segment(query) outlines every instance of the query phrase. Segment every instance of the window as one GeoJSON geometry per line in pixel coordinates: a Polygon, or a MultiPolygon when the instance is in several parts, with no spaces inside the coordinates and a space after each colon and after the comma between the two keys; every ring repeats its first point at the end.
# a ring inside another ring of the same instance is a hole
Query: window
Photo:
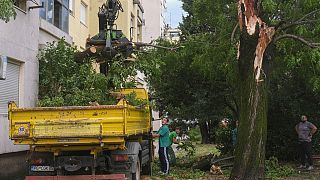
{"type": "Polygon", "coordinates": [[[40,8],[40,17],[45,20],[54,25],[65,32],[68,33],[69,23],[69,0],[42,0],[40,1],[44,3],[44,8],[40,8]]]}
{"type": "Polygon", "coordinates": [[[170,32],[170,37],[179,37],[179,33],[177,32],[170,32]]]}
{"type": "Polygon", "coordinates": [[[137,29],[137,33],[138,41],[141,42],[142,40],[142,24],[138,25],[137,29]]]}
{"type": "Polygon", "coordinates": [[[134,28],[134,16],[131,16],[130,23],[130,27],[133,28],[134,28]]]}
{"type": "Polygon", "coordinates": [[[134,28],[134,17],[135,16],[131,15],[130,24],[130,40],[132,41],[133,40],[135,35],[133,34],[135,33],[134,30],[135,26],[134,28]]]}
{"type": "Polygon", "coordinates": [[[13,0],[15,6],[24,11],[26,11],[26,1],[28,0],[13,0]]]}
{"type": "Polygon", "coordinates": [[[80,14],[80,21],[81,23],[86,24],[87,12],[87,5],[82,2],[81,1],[80,14]]]}
{"type": "Polygon", "coordinates": [[[0,115],[3,114],[7,114],[8,112],[8,102],[11,101],[15,101],[18,105],[19,103],[19,83],[20,69],[20,65],[16,64],[13,63],[9,60],[7,64],[7,75],[6,80],[0,80],[0,115]]]}

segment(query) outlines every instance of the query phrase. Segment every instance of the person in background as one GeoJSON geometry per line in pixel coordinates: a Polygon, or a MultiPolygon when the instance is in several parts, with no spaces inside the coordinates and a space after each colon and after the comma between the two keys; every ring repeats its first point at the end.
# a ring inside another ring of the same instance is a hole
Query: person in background
{"type": "Polygon", "coordinates": [[[176,158],[175,153],[172,146],[173,143],[177,144],[180,142],[177,139],[177,135],[180,134],[181,129],[180,127],[176,127],[175,130],[176,131],[170,132],[169,136],[170,144],[168,148],[169,161],[170,165],[175,165],[176,163],[176,158]]]}
{"type": "Polygon", "coordinates": [[[234,150],[236,145],[237,140],[238,126],[238,121],[237,119],[235,126],[236,127],[232,130],[231,134],[232,132],[232,143],[234,150]]]}
{"type": "Polygon", "coordinates": [[[301,166],[300,164],[299,168],[307,168],[307,170],[313,170],[312,151],[312,137],[315,133],[317,131],[317,127],[313,124],[311,122],[307,121],[307,116],[303,115],[302,114],[300,122],[295,126],[295,129],[298,135],[299,144],[300,150],[301,166]],[[308,168],[306,165],[306,160],[307,158],[308,168]]]}
{"type": "Polygon", "coordinates": [[[168,175],[169,173],[169,165],[168,152],[168,148],[170,145],[169,134],[170,132],[168,126],[168,119],[166,118],[162,118],[162,125],[158,131],[158,132],[152,135],[154,139],[155,138],[159,138],[159,156],[161,169],[161,173],[164,175],[168,175]]]}

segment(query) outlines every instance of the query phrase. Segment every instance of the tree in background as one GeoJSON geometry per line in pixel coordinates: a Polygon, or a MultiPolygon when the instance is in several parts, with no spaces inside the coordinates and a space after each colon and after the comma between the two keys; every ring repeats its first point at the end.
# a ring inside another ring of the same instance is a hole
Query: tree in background
{"type": "Polygon", "coordinates": [[[0,19],[6,22],[6,23],[9,22],[9,21],[11,17],[15,17],[16,15],[15,9],[14,8],[14,4],[12,0],[1,0],[0,3],[0,19]]]}
{"type": "MultiPolygon", "coordinates": [[[[162,64],[157,68],[168,67],[156,76],[161,77],[158,81],[160,86],[175,78],[166,78],[162,77],[165,71],[172,71],[169,77],[181,77],[174,84],[181,87],[174,91],[166,90],[164,94],[158,93],[163,99],[173,95],[172,101],[164,103],[168,106],[174,101],[173,109],[185,109],[182,114],[196,114],[202,111],[189,104],[196,104],[193,98],[199,92],[208,92],[203,94],[217,93],[207,84],[213,84],[215,88],[218,83],[213,81],[223,73],[229,74],[222,79],[229,91],[220,91],[220,100],[224,98],[223,103],[216,102],[222,110],[227,106],[231,112],[236,112],[232,115],[240,121],[235,165],[231,175],[231,179],[255,179],[264,178],[264,164],[267,133],[268,95],[272,96],[270,100],[275,101],[275,97],[270,90],[278,90],[275,88],[285,84],[277,80],[273,86],[273,78],[289,78],[296,81],[303,80],[300,85],[292,80],[293,85],[302,86],[300,90],[308,88],[308,92],[313,92],[312,97],[317,97],[319,82],[318,78],[319,50],[319,35],[320,26],[319,11],[320,5],[317,0],[302,1],[278,1],[274,0],[256,1],[241,1],[237,2],[222,0],[218,1],[202,0],[183,0],[183,7],[187,10],[188,16],[184,18],[184,22],[181,26],[184,33],[184,45],[186,50],[181,50],[177,52],[186,56],[175,55],[174,58],[160,52],[156,57],[162,59],[162,64]],[[278,69],[271,71],[271,66],[273,61],[281,61],[285,71],[278,69]],[[288,67],[300,67],[301,73],[294,76],[288,67]],[[190,81],[190,77],[195,78],[197,74],[187,75],[193,71],[201,75],[199,79],[190,81]],[[184,63],[187,70],[179,70],[184,63]],[[201,80],[209,83],[202,86],[201,80]],[[184,80],[192,82],[190,87],[184,80]],[[194,103],[186,103],[186,99],[194,103]],[[236,53],[235,47],[238,47],[238,53],[236,53]],[[171,61],[177,61],[169,66],[171,61]],[[235,69],[233,63],[238,63],[235,69]],[[268,89],[270,81],[272,88],[268,89]],[[306,64],[313,65],[307,68],[306,64]],[[191,90],[193,86],[198,88],[191,90]],[[233,92],[228,94],[222,92],[233,92]],[[283,74],[283,76],[276,75],[283,74]]],[[[306,108],[299,108],[299,103],[289,99],[290,103],[294,103],[291,110],[296,112],[290,118],[301,112],[306,108]]],[[[217,114],[222,112],[216,111],[212,108],[207,113],[217,114]]],[[[200,101],[204,103],[203,107],[211,107],[206,101],[200,101]]],[[[296,98],[309,98],[306,96],[296,96],[296,98]]],[[[163,85],[166,89],[171,87],[163,85]]],[[[282,95],[290,91],[284,91],[282,95]]]]}
{"type": "Polygon", "coordinates": [[[168,111],[170,116],[183,120],[190,120],[197,121],[200,127],[202,138],[202,143],[206,143],[210,142],[210,134],[215,133],[208,128],[212,125],[219,125],[218,121],[225,117],[230,117],[232,113],[226,108],[227,104],[231,104],[234,102],[233,93],[233,88],[228,85],[229,77],[231,77],[232,72],[232,63],[228,64],[223,58],[215,58],[211,56],[219,50],[212,52],[210,50],[213,46],[207,43],[209,35],[205,34],[203,35],[195,36],[180,44],[183,48],[173,52],[164,51],[159,49],[151,51],[139,57],[139,63],[148,65],[141,69],[147,77],[149,85],[154,91],[155,96],[160,104],[160,108],[168,111]],[[194,45],[201,41],[201,45],[194,45]]]}
{"type": "MultiPolygon", "coordinates": [[[[303,26],[305,30],[314,33],[314,30],[310,24],[320,24],[319,19],[316,18],[319,11],[320,5],[317,1],[298,2],[294,1],[290,2],[277,2],[272,0],[266,1],[238,1],[238,22],[240,29],[240,41],[238,55],[239,79],[242,83],[240,85],[240,112],[238,141],[234,166],[231,174],[230,179],[264,179],[264,171],[265,145],[267,137],[267,113],[268,109],[267,102],[267,93],[268,89],[267,78],[269,75],[268,65],[273,58],[276,44],[280,39],[291,38],[300,42],[312,48],[317,48],[319,44],[309,41],[303,37],[289,32],[295,33],[294,29],[303,26]]],[[[305,33],[299,35],[307,35],[306,31],[305,33]]]]}

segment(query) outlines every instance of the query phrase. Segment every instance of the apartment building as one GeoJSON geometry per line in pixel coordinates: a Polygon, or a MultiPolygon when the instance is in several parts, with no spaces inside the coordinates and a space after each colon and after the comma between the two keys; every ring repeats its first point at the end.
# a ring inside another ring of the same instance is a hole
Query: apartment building
{"type": "Polygon", "coordinates": [[[145,10],[144,16],[145,20],[145,24],[143,28],[143,42],[152,42],[150,41],[160,38],[158,37],[163,37],[166,24],[165,15],[167,8],[167,4],[166,0],[143,0],[142,3],[145,10]]]}
{"type": "MultiPolygon", "coordinates": [[[[0,127],[0,138],[2,143],[0,145],[0,154],[19,151],[28,148],[24,146],[14,146],[8,138],[7,105],[7,101],[16,101],[17,104],[22,107],[33,107],[36,105],[38,94],[38,63],[37,56],[40,48],[44,46],[48,42],[55,41],[63,37],[68,41],[71,42],[71,38],[67,33],[67,29],[62,25],[69,25],[55,18],[60,15],[58,13],[50,12],[47,8],[45,12],[43,8],[39,8],[41,1],[33,1],[21,0],[19,1],[15,1],[15,6],[17,14],[16,19],[6,23],[0,20],[0,55],[8,58],[7,69],[7,78],[4,80],[0,80],[0,123],[4,123],[0,127]]],[[[50,0],[46,1],[47,4],[50,0]]]]}
{"type": "MultiPolygon", "coordinates": [[[[69,0],[70,13],[69,24],[69,33],[73,38],[73,44],[77,46],[79,50],[85,50],[86,39],[95,35],[98,34],[99,28],[98,15],[99,9],[107,0],[69,0]]],[[[120,0],[123,8],[124,12],[119,12],[119,16],[115,23],[116,24],[115,28],[122,30],[124,34],[129,40],[142,42],[142,36],[143,16],[144,10],[140,1],[141,0],[120,0]]]]}
{"type": "MultiPolygon", "coordinates": [[[[16,0],[15,5],[17,14],[16,18],[8,23],[0,21],[0,55],[8,58],[7,69],[7,78],[4,80],[0,80],[0,139],[2,143],[0,143],[0,154],[25,150],[29,147],[23,146],[14,146],[8,138],[7,102],[14,100],[21,107],[33,107],[36,105],[38,96],[38,63],[37,56],[41,48],[45,47],[47,42],[57,41],[63,37],[69,44],[73,44],[79,47],[79,49],[84,49],[87,36],[92,36],[98,33],[98,9],[107,0],[16,0]]],[[[142,34],[143,16],[144,10],[139,0],[121,0],[124,12],[120,12],[118,20],[116,22],[118,29],[121,29],[126,36],[133,41],[142,41],[142,34]]]]}
{"type": "Polygon", "coordinates": [[[172,43],[176,44],[177,43],[180,41],[180,37],[182,33],[180,29],[176,28],[172,28],[168,26],[165,30],[164,33],[164,39],[165,39],[171,42],[172,43]]]}
{"type": "MultiPolygon", "coordinates": [[[[146,43],[150,43],[152,41],[164,36],[164,32],[166,23],[165,19],[165,15],[167,8],[167,4],[166,0],[142,0],[142,4],[144,8],[144,19],[143,34],[142,41],[146,43]]],[[[152,116],[154,120],[153,123],[153,130],[156,131],[161,127],[161,121],[159,117],[159,112],[157,111],[152,111],[152,116]]],[[[144,74],[140,72],[138,72],[138,74],[136,78],[138,83],[140,87],[145,87],[146,89],[147,85],[144,79],[144,74]]]]}
{"type": "Polygon", "coordinates": [[[6,78],[0,81],[0,159],[0,177],[5,179],[9,177],[14,179],[21,178],[13,175],[23,175],[25,171],[25,162],[26,150],[30,147],[22,145],[13,145],[13,143],[9,138],[8,130],[9,129],[7,101],[15,101],[21,107],[32,107],[36,106],[38,97],[39,72],[39,68],[37,56],[40,49],[44,47],[47,42],[56,41],[64,37],[68,43],[72,43],[72,38],[68,34],[68,28],[69,24],[68,17],[69,13],[68,8],[69,0],[16,0],[14,2],[17,15],[15,19],[12,18],[8,23],[0,21],[0,53],[3,62],[6,62],[6,78]]]}

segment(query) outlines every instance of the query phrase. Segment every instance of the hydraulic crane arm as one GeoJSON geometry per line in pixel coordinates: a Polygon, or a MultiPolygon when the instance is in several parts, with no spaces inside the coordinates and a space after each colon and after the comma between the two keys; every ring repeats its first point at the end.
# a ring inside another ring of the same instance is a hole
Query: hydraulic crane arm
{"type": "Polygon", "coordinates": [[[107,29],[112,29],[112,28],[114,25],[115,20],[117,19],[119,15],[119,11],[123,12],[123,9],[121,4],[119,0],[109,0],[99,8],[98,16],[99,18],[99,32],[104,30],[107,29]]]}

